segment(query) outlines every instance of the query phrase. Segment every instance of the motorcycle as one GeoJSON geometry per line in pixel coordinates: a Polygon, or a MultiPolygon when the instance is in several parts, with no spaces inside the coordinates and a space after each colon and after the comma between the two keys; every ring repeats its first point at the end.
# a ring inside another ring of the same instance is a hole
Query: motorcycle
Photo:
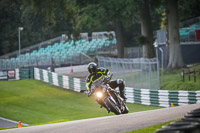
{"type": "Polygon", "coordinates": [[[110,87],[109,84],[108,84],[111,79],[112,75],[110,77],[104,76],[103,76],[94,82],[92,84],[90,94],[87,95],[89,96],[94,95],[95,97],[96,102],[102,106],[100,106],[101,108],[103,107],[107,109],[108,113],[112,112],[116,114],[116,115],[125,114],[129,112],[129,110],[123,98],[120,97],[119,92],[118,92],[110,87]]]}

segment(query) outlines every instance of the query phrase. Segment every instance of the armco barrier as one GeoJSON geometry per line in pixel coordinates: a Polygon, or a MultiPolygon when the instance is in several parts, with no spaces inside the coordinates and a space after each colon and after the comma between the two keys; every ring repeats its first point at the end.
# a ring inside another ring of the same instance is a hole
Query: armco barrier
{"type": "MultiPolygon", "coordinates": [[[[170,107],[172,102],[174,106],[187,105],[187,104],[200,103],[200,91],[177,91],[159,90],[139,89],[128,87],[125,88],[125,93],[127,98],[127,102],[148,105],[166,107],[170,107]]],[[[34,78],[41,81],[45,82],[67,89],[79,92],[86,89],[85,85],[85,81],[81,79],[69,77],[70,76],[62,76],[57,74],[53,72],[50,72],[46,70],[35,68],[34,69],[34,78]]]]}

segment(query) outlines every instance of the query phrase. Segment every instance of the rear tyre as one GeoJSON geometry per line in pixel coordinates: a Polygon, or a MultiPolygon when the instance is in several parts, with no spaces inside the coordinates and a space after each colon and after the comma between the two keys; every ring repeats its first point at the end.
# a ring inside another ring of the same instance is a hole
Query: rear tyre
{"type": "Polygon", "coordinates": [[[121,114],[121,110],[116,106],[114,102],[109,99],[105,99],[105,101],[106,105],[111,109],[109,110],[117,115],[121,114]]]}

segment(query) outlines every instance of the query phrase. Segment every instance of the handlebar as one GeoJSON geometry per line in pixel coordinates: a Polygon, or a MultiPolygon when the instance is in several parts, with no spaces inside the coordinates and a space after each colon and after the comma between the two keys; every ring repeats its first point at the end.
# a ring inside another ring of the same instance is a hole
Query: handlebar
{"type": "Polygon", "coordinates": [[[88,96],[90,96],[94,93],[94,89],[95,90],[97,85],[99,84],[100,86],[100,84],[105,85],[109,83],[111,79],[113,74],[109,74],[111,75],[103,75],[103,77],[102,77],[98,80],[96,81],[92,84],[90,92],[89,91],[88,96]]]}

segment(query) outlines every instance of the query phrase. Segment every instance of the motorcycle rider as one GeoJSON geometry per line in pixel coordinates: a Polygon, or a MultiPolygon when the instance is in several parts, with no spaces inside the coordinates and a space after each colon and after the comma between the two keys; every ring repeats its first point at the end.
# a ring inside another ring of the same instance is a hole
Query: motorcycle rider
{"type": "MultiPolygon", "coordinates": [[[[88,64],[88,70],[90,74],[87,76],[86,81],[86,87],[89,91],[88,96],[92,95],[91,94],[91,86],[93,82],[100,78],[104,75],[109,76],[111,74],[109,70],[101,67],[102,68],[98,68],[96,63],[92,62],[88,64]]],[[[109,84],[112,89],[116,89],[118,86],[120,91],[120,96],[125,100],[127,99],[124,94],[124,89],[125,85],[123,80],[121,79],[116,79],[118,80],[113,80],[109,82],[109,84]]]]}

